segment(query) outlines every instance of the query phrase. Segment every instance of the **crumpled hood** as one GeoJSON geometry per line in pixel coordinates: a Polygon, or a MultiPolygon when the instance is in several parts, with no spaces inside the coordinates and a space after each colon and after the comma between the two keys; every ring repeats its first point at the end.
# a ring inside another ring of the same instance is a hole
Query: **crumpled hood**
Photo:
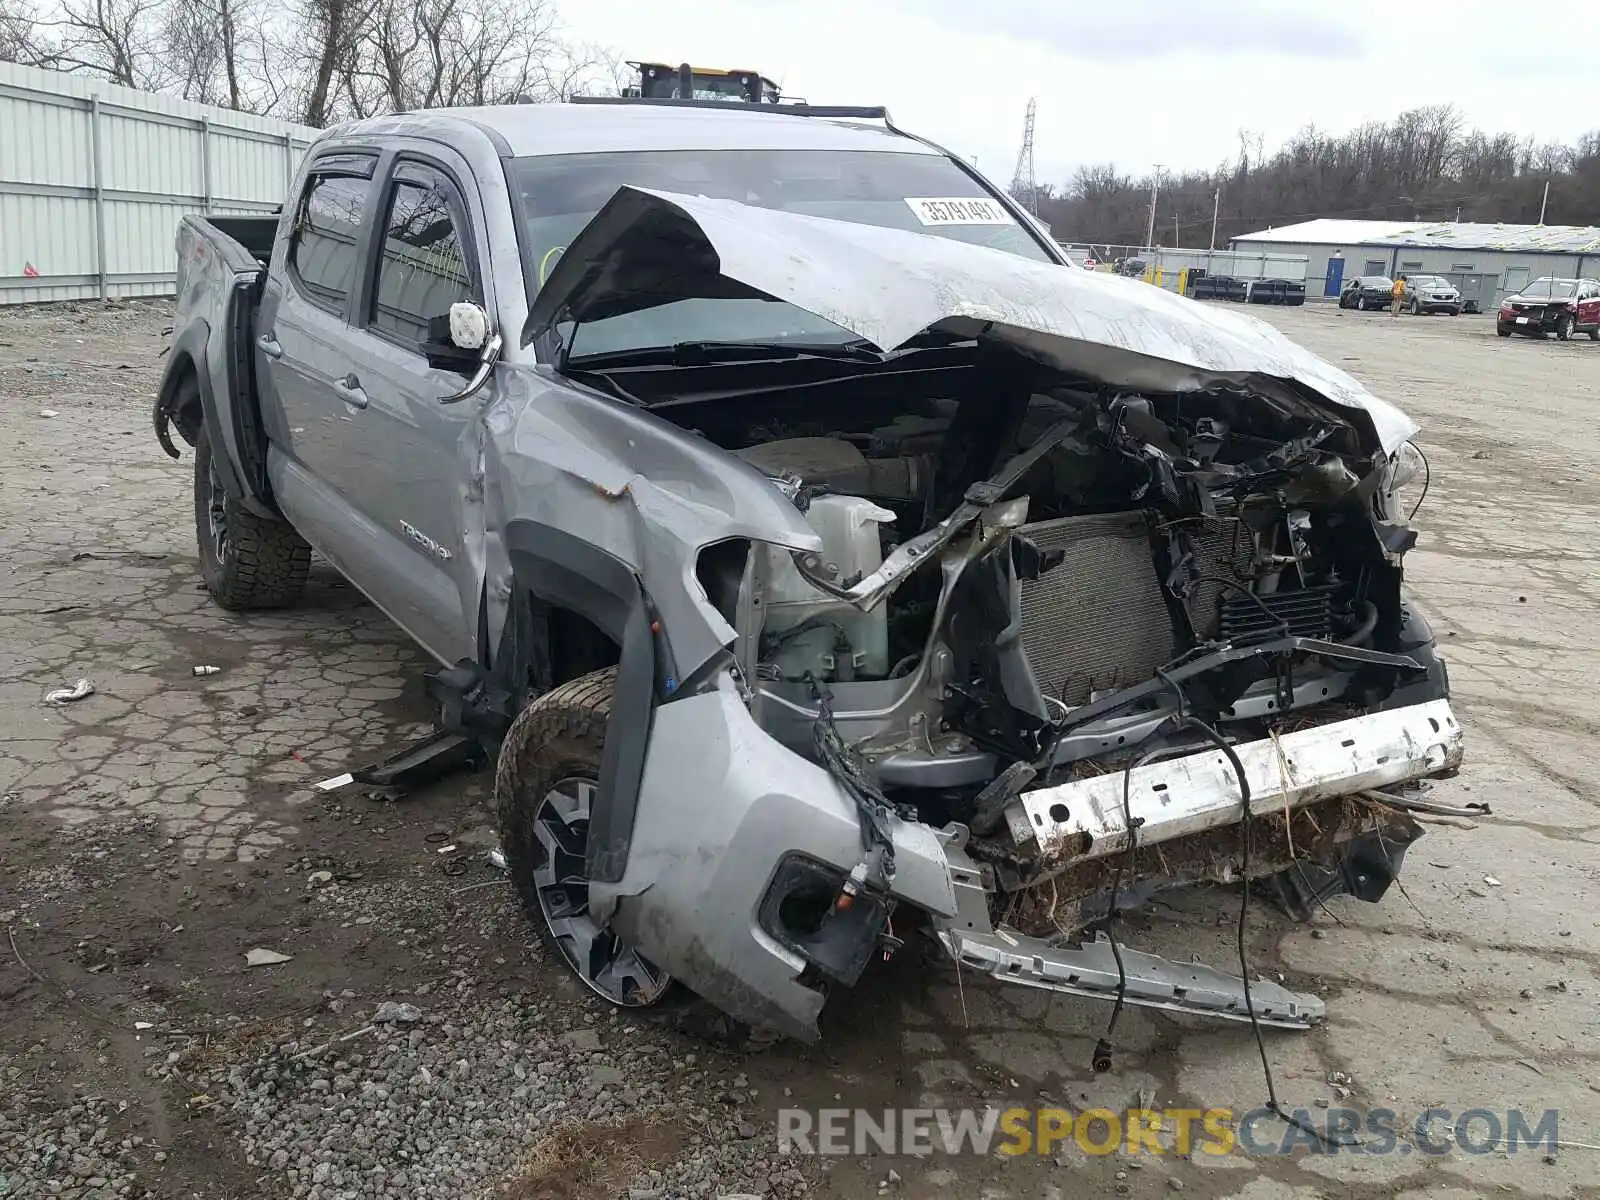
{"type": "Polygon", "coordinates": [[[756,207],[733,201],[623,186],[568,247],[533,303],[523,337],[524,345],[563,320],[597,320],[693,297],[749,296],[783,300],[829,321],[884,350],[894,350],[930,328],[1000,341],[1038,361],[1122,388],[1184,392],[1219,383],[1247,383],[1260,391],[1291,397],[1297,384],[1340,407],[1365,414],[1385,452],[1392,453],[1419,428],[1405,414],[1257,318],[1193,301],[1139,281],[1060,267],[948,238],[756,207]]]}

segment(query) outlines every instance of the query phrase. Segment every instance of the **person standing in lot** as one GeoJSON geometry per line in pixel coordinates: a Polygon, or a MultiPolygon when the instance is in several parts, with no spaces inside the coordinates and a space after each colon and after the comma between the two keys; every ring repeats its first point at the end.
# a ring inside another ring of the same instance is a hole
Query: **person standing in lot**
{"type": "Polygon", "coordinates": [[[1397,276],[1392,286],[1392,296],[1391,317],[1397,317],[1401,309],[1406,289],[1406,276],[1402,274],[1397,276]]]}

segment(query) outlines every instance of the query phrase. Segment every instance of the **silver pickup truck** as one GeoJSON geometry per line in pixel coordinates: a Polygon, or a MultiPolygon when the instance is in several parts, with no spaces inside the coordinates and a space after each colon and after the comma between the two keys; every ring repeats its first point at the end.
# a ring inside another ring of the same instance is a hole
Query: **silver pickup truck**
{"type": "Polygon", "coordinates": [[[1304,919],[1337,893],[1377,901],[1400,868],[1425,782],[1459,767],[1463,743],[1429,625],[1403,596],[1401,560],[1416,539],[1396,495],[1419,472],[1410,419],[1261,322],[1111,275],[1069,270],[1047,231],[964,162],[868,110],[636,101],[421,112],[338,126],[310,149],[280,217],[185,219],[180,228],[178,322],[154,420],[163,447],[192,446],[200,572],[217,604],[238,610],[293,604],[315,550],[438,660],[439,731],[412,763],[492,757],[503,847],[514,882],[549,952],[610,1004],[651,1012],[719,1012],[735,1027],[814,1039],[824,1000],[913,937],[972,971],[1037,988],[1293,1028],[1317,1022],[1323,1002],[1263,980],[1122,948],[1115,916],[1167,887],[1240,882],[1304,919]]]}

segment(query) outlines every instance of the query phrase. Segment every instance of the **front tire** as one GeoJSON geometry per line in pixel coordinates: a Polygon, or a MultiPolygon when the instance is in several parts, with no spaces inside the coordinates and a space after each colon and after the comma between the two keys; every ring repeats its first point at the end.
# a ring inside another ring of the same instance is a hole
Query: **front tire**
{"type": "Polygon", "coordinates": [[[1509,327],[1497,323],[1496,331],[1498,336],[1502,338],[1511,338],[1512,331],[1509,327]]]}
{"type": "Polygon", "coordinates": [[[284,608],[294,603],[303,589],[309,572],[311,548],[287,522],[261,516],[247,509],[227,493],[216,464],[208,425],[202,422],[195,443],[194,476],[195,523],[201,574],[210,595],[224,609],[239,611],[284,608]]]}
{"type": "Polygon", "coordinates": [[[668,1000],[676,989],[673,979],[589,914],[586,852],[591,806],[597,792],[603,748],[616,680],[616,668],[607,668],[566,683],[532,702],[512,723],[498,757],[495,798],[503,852],[513,881],[542,944],[553,959],[565,965],[584,986],[613,1007],[646,1010],[668,1000]]]}
{"type": "Polygon", "coordinates": [[[1569,313],[1558,318],[1556,326],[1556,336],[1558,340],[1563,341],[1570,340],[1574,326],[1574,320],[1569,313]]]}

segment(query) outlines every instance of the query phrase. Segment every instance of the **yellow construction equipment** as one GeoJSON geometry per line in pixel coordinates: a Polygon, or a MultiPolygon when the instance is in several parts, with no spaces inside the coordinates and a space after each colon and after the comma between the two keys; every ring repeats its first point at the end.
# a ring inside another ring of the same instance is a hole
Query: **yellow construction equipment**
{"type": "Polygon", "coordinates": [[[629,62],[638,72],[638,81],[623,90],[622,96],[649,99],[703,100],[777,104],[780,99],[779,85],[758,72],[750,70],[725,70],[691,66],[685,63],[675,67],[663,63],[629,62]]]}

